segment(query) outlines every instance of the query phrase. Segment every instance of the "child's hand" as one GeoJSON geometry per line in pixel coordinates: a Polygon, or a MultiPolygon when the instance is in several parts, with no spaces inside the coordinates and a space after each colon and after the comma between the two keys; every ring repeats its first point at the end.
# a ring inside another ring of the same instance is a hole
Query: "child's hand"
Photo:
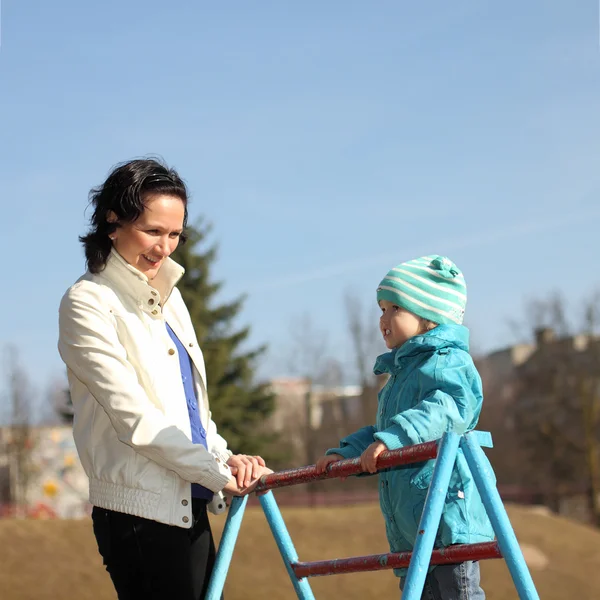
{"type": "Polygon", "coordinates": [[[336,462],[343,459],[342,455],[336,454],[329,454],[331,455],[326,455],[319,458],[316,464],[316,471],[318,475],[325,472],[329,464],[336,462]]]}
{"type": "Polygon", "coordinates": [[[377,472],[376,461],[377,463],[377,457],[383,452],[388,450],[384,443],[377,441],[368,446],[361,456],[361,466],[363,471],[371,473],[377,472]]]}

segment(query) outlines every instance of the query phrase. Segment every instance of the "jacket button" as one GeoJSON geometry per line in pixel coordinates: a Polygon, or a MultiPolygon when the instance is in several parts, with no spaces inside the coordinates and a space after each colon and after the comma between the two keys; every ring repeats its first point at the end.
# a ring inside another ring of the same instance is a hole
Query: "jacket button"
{"type": "Polygon", "coordinates": [[[191,341],[189,344],[189,347],[193,347],[194,345],[193,341],[192,343],[191,341]]]}
{"type": "Polygon", "coordinates": [[[189,522],[189,518],[186,516],[185,515],[182,519],[182,520],[184,523],[188,523],[189,522]]]}
{"type": "Polygon", "coordinates": [[[188,504],[188,503],[187,499],[183,499],[182,502],[181,502],[183,506],[187,506],[188,504]]]}
{"type": "Polygon", "coordinates": [[[154,315],[158,314],[158,311],[157,310],[153,310],[152,313],[154,315]]]}
{"type": "Polygon", "coordinates": [[[157,296],[157,292],[153,290],[151,290],[151,295],[156,296],[157,296]]]}
{"type": "Polygon", "coordinates": [[[153,305],[154,303],[155,302],[153,298],[150,298],[148,301],[149,306],[150,305],[153,305]]]}
{"type": "Polygon", "coordinates": [[[170,355],[174,355],[175,354],[175,350],[172,348],[171,347],[168,351],[169,356],[170,355]]]}

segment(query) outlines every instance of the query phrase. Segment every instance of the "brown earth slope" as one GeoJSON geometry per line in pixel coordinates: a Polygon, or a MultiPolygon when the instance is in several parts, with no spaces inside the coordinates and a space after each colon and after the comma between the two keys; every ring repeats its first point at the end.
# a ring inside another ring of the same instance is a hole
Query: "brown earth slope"
{"type": "MultiPolygon", "coordinates": [[[[24,521],[2,520],[0,524],[0,600],[45,600],[50,599],[107,600],[116,598],[97,552],[89,521],[24,521]]],[[[518,536],[531,563],[531,570],[542,600],[572,600],[600,598],[600,532],[543,512],[521,507],[509,507],[509,513],[518,536]]],[[[362,505],[353,507],[308,509],[304,508],[286,508],[283,513],[301,560],[313,560],[385,552],[387,547],[380,516],[376,505],[362,505]]],[[[226,600],[263,599],[276,600],[293,599],[295,595],[261,510],[253,508],[248,511],[242,527],[226,588],[226,600]]],[[[374,598],[398,598],[397,580],[389,570],[375,573],[356,574],[310,579],[316,600],[374,598]]],[[[489,600],[510,600],[518,598],[503,560],[483,563],[483,583],[489,600]]],[[[220,535],[224,518],[213,519],[215,534],[220,535]]]]}

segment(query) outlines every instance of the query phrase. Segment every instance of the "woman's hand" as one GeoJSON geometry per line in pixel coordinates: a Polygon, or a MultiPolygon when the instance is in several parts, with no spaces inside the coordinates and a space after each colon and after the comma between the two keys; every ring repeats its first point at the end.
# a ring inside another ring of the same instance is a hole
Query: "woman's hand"
{"type": "MultiPolygon", "coordinates": [[[[247,494],[252,493],[263,476],[273,473],[271,469],[265,466],[259,468],[259,473],[256,479],[252,480],[248,486],[244,490],[244,495],[247,494]]],[[[258,496],[266,494],[268,490],[264,492],[257,493],[258,496]]]]}
{"type": "Polygon", "coordinates": [[[244,496],[253,492],[259,482],[261,477],[272,473],[273,471],[265,466],[262,466],[258,468],[256,477],[250,481],[248,485],[240,486],[236,477],[231,477],[229,482],[222,490],[223,493],[233,496],[244,496]]]}
{"type": "Polygon", "coordinates": [[[236,477],[238,488],[246,488],[250,485],[252,481],[257,479],[264,474],[262,471],[266,466],[264,459],[259,456],[249,456],[240,454],[231,456],[226,463],[230,467],[232,474],[236,477]]]}
{"type": "Polygon", "coordinates": [[[377,457],[383,452],[388,450],[385,444],[379,441],[376,441],[367,447],[361,456],[361,466],[364,472],[375,473],[377,472],[377,457]]]}
{"type": "Polygon", "coordinates": [[[237,481],[234,477],[231,477],[229,482],[226,485],[221,491],[225,494],[232,496],[240,496],[244,495],[243,493],[243,489],[238,486],[237,481]]]}

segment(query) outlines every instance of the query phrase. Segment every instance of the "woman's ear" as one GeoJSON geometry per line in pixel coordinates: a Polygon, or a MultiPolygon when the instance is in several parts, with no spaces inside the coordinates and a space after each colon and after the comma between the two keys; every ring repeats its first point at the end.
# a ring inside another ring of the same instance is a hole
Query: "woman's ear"
{"type": "MultiPolygon", "coordinates": [[[[107,213],[107,222],[111,224],[115,224],[118,228],[118,220],[117,216],[115,212],[109,210],[107,213]]],[[[109,237],[111,241],[112,242],[116,241],[117,235],[116,231],[113,231],[109,236],[109,237]]]]}

